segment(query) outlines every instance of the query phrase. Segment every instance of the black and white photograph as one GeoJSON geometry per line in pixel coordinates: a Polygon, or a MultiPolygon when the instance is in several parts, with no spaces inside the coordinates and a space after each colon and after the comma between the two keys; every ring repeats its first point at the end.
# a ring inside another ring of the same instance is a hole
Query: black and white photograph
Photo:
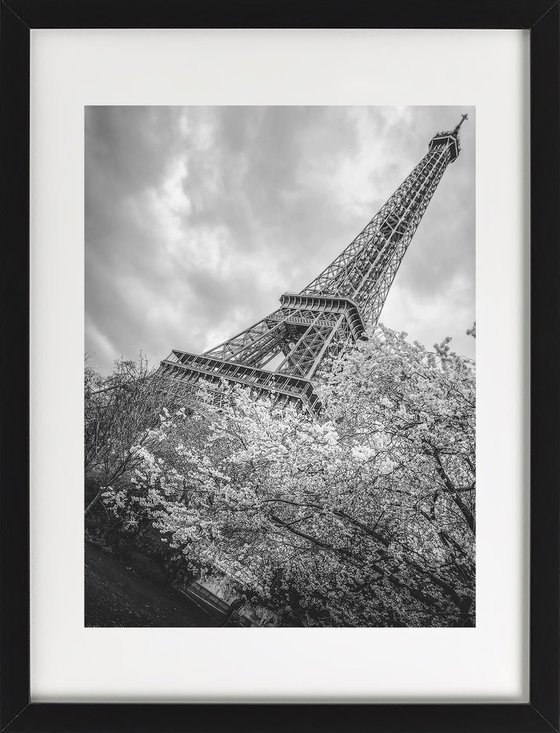
{"type": "Polygon", "coordinates": [[[85,108],[85,282],[84,453],[85,627],[476,627],[476,422],[475,206],[476,108],[467,106],[184,106],[89,106],[85,108]]]}

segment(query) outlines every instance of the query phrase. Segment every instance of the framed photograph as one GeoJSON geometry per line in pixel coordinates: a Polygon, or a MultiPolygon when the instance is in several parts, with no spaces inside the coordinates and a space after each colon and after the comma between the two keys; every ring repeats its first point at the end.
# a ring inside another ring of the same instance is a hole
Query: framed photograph
{"type": "Polygon", "coordinates": [[[559,324],[560,2],[553,0],[388,7],[243,3],[224,7],[9,0],[0,6],[0,178],[2,182],[3,280],[2,533],[1,727],[7,731],[324,730],[558,731],[558,638],[559,324]]]}

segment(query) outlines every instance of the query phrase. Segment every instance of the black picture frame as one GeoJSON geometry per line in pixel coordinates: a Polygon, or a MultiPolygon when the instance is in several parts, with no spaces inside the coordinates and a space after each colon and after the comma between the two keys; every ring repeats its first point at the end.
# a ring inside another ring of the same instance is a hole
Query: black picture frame
{"type": "Polygon", "coordinates": [[[430,0],[375,4],[354,0],[313,2],[241,0],[231,4],[223,0],[158,0],[0,0],[0,189],[2,342],[1,359],[0,450],[1,509],[0,520],[1,597],[0,688],[1,730],[13,732],[95,732],[241,731],[245,733],[283,730],[449,732],[462,731],[535,733],[559,729],[559,547],[560,411],[560,302],[560,0],[430,0]],[[530,572],[530,702],[523,704],[373,704],[369,705],[273,704],[252,705],[176,704],[39,704],[30,702],[29,681],[29,290],[30,30],[44,28],[168,28],[204,28],[521,28],[530,30],[531,180],[531,418],[530,572]]]}

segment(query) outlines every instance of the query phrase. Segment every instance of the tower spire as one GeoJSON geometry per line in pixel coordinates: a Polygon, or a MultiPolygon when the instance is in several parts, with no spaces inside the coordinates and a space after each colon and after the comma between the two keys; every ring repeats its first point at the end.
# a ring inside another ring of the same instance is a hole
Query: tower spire
{"type": "Polygon", "coordinates": [[[453,131],[454,135],[458,133],[464,121],[468,120],[468,113],[467,115],[466,113],[462,115],[461,119],[453,131]]]}
{"type": "Polygon", "coordinates": [[[247,386],[256,394],[269,393],[279,402],[296,402],[315,413],[321,408],[312,382],[324,363],[360,339],[368,323],[376,324],[391,285],[414,234],[448,165],[456,160],[460,152],[458,132],[468,115],[464,114],[453,131],[437,133],[430,142],[427,153],[362,231],[331,264],[300,292],[282,294],[278,309],[254,325],[201,355],[175,350],[161,363],[158,374],[161,391],[176,396],[178,401],[191,399],[201,379],[210,385],[219,400],[222,380],[247,386]]]}

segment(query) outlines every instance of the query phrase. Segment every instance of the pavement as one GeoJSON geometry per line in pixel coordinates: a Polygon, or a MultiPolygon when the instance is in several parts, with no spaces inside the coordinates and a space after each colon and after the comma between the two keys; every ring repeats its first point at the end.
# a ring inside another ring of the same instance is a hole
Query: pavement
{"type": "Polygon", "coordinates": [[[85,550],[85,627],[209,627],[218,625],[214,619],[186,597],[170,587],[141,575],[125,560],[121,560],[86,541],[85,550]]]}

